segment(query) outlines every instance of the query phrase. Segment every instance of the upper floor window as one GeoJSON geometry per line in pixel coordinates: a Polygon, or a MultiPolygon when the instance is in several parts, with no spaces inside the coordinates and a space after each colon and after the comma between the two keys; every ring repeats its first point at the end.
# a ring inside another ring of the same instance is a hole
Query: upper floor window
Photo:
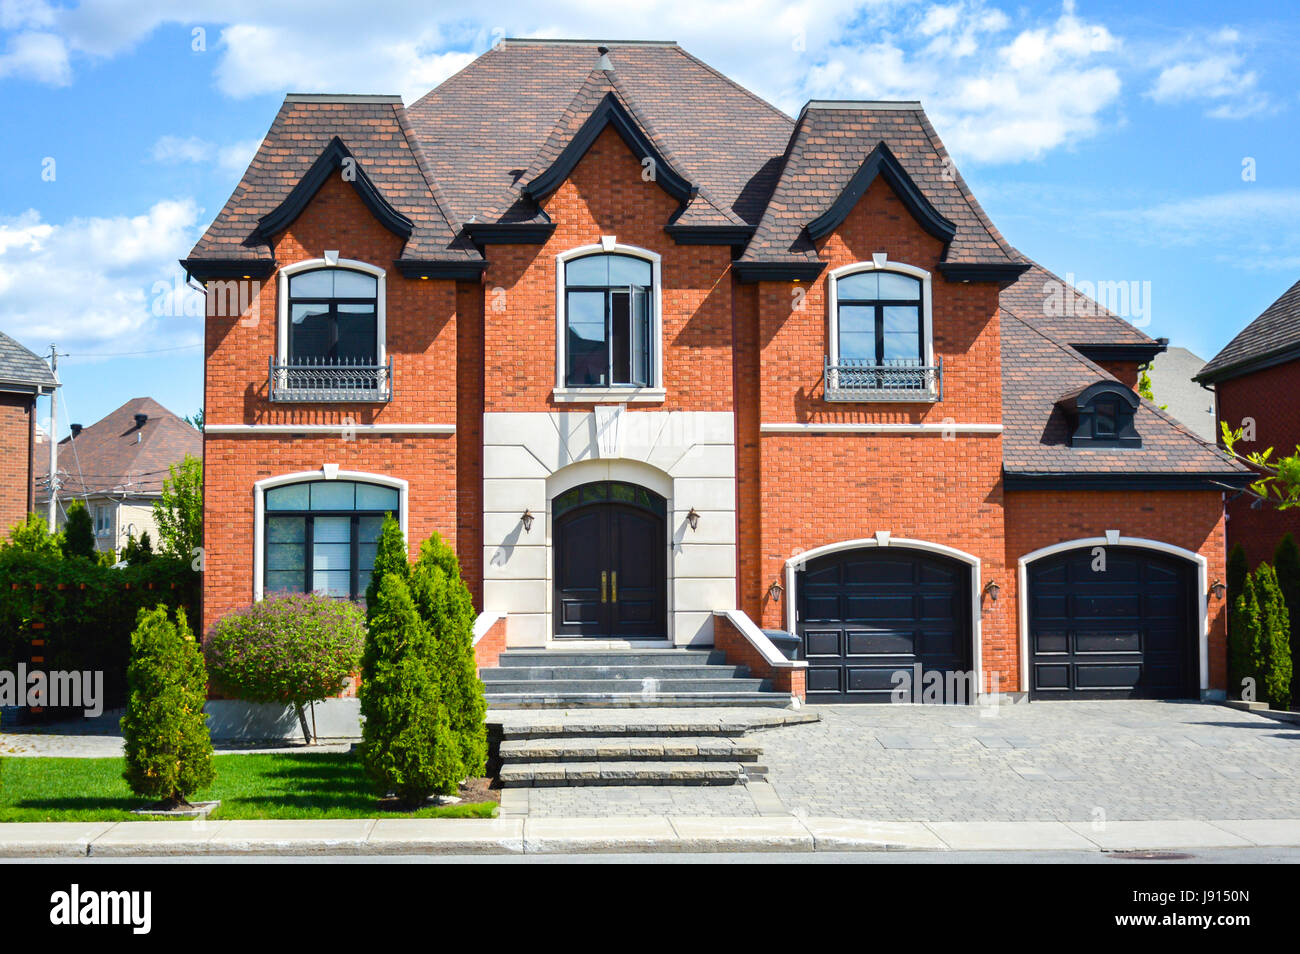
{"type": "Polygon", "coordinates": [[[278,360],[273,363],[269,387],[272,401],[386,401],[391,399],[391,364],[385,362],[385,271],[365,263],[339,260],[336,253],[326,253],[327,259],[296,263],[280,270],[278,360]]]}
{"type": "Polygon", "coordinates": [[[348,480],[318,480],[283,485],[265,490],[265,569],[264,592],[319,592],[335,598],[356,599],[363,598],[370,580],[384,515],[398,512],[400,497],[398,488],[348,480]]]}
{"type": "Polygon", "coordinates": [[[378,281],[374,275],[342,268],[321,268],[292,275],[289,280],[289,315],[288,356],[292,364],[375,364],[378,356],[378,281]]]}
{"type": "Polygon", "coordinates": [[[657,306],[657,264],[651,259],[632,254],[599,251],[560,258],[562,318],[560,387],[565,388],[653,388],[660,379],[657,306]]]}
{"type": "Polygon", "coordinates": [[[1134,392],[1117,381],[1102,380],[1064,395],[1056,401],[1064,412],[1071,427],[1070,445],[1074,447],[1116,448],[1141,446],[1141,435],[1137,432],[1134,420],[1140,401],[1134,392]]]}
{"type": "Polygon", "coordinates": [[[867,265],[838,269],[829,276],[830,328],[829,354],[826,364],[826,396],[828,400],[932,400],[938,397],[941,378],[938,367],[930,361],[929,274],[914,267],[890,263],[883,266],[867,265]]]}

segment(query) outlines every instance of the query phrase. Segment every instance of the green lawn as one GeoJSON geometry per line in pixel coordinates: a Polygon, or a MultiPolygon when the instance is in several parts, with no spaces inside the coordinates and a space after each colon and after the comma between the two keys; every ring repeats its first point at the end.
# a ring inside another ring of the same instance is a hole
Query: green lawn
{"type": "MultiPolygon", "coordinates": [[[[489,802],[424,808],[412,813],[382,811],[355,756],[341,753],[299,754],[220,754],[214,757],[216,781],[210,789],[191,795],[191,801],[221,799],[221,806],[210,816],[213,820],[402,817],[492,817],[497,805],[489,802]]],[[[133,795],[122,778],[122,758],[7,758],[0,758],[0,822],[67,821],[119,821],[142,820],[129,812],[148,801],[133,795]]]]}

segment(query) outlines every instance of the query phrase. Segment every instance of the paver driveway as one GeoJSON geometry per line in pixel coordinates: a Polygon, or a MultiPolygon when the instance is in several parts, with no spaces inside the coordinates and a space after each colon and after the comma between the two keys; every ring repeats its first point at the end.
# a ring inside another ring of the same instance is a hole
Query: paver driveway
{"type": "Polygon", "coordinates": [[[997,707],[819,706],[822,722],[759,733],[773,786],[789,811],[799,814],[916,821],[1213,819],[1300,817],[1300,727],[1216,705],[1145,701],[1045,702],[997,707]]]}

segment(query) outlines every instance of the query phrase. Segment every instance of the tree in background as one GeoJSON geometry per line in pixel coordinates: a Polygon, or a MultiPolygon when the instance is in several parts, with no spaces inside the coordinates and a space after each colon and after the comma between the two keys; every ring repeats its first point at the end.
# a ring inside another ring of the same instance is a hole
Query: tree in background
{"type": "Polygon", "coordinates": [[[128,565],[140,565],[151,561],[154,556],[152,543],[148,531],[144,531],[138,539],[133,535],[129,536],[126,544],[123,549],[122,558],[128,565]]]}
{"type": "Polygon", "coordinates": [[[82,500],[74,500],[67,509],[65,526],[63,531],[62,552],[65,557],[81,557],[92,560],[95,556],[95,539],[92,519],[88,509],[82,500]]]}
{"type": "Polygon", "coordinates": [[[409,585],[400,573],[384,572],[369,607],[370,617],[362,668],[362,682],[358,693],[363,717],[363,738],[358,750],[365,769],[381,796],[393,793],[404,808],[417,808],[433,793],[453,791],[461,777],[459,748],[450,728],[447,706],[442,703],[437,677],[436,647],[412,599],[409,585]]]}
{"type": "Polygon", "coordinates": [[[125,779],[137,795],[158,799],[160,809],[188,806],[187,797],[213,783],[212,745],[203,709],[208,686],[202,655],[182,613],[178,611],[174,623],[162,604],[152,611],[141,609],[132,638],[132,653],[127,675],[130,693],[121,725],[125,746],[125,779]]]}
{"type": "Polygon", "coordinates": [[[158,529],[160,552],[188,561],[196,556],[203,543],[203,465],[201,459],[187,454],[181,462],[169,467],[169,476],[163,482],[159,499],[153,503],[153,513],[158,529]]]}
{"type": "Polygon", "coordinates": [[[1260,608],[1253,574],[1247,574],[1243,579],[1231,604],[1228,647],[1228,688],[1229,698],[1240,699],[1247,688],[1247,680],[1253,681],[1253,692],[1249,697],[1253,699],[1260,689],[1258,676],[1255,666],[1260,638],[1260,608]]]}
{"type": "Polygon", "coordinates": [[[1274,554],[1274,566],[1279,586],[1286,604],[1290,621],[1289,642],[1291,657],[1292,687],[1292,707],[1300,707],[1300,687],[1294,677],[1297,670],[1296,652],[1300,642],[1300,549],[1291,533],[1286,533],[1274,554]]]}
{"type": "Polygon", "coordinates": [[[1285,710],[1290,707],[1292,670],[1290,643],[1290,623],[1288,611],[1274,568],[1266,563],[1261,563],[1254,573],[1259,612],[1258,640],[1253,668],[1258,675],[1261,698],[1273,708],[1285,710]]]}
{"type": "Polygon", "coordinates": [[[451,730],[458,744],[460,769],[456,780],[482,775],[486,765],[487,745],[485,717],[486,707],[483,685],[478,675],[473,646],[474,614],[471,595],[462,578],[455,551],[436,532],[421,545],[420,556],[411,571],[410,588],[417,608],[435,644],[437,656],[437,673],[442,699],[448,710],[451,730]]]}
{"type": "Polygon", "coordinates": [[[47,519],[33,513],[28,515],[26,521],[15,525],[10,532],[7,540],[0,545],[0,550],[13,551],[49,556],[62,556],[62,533],[50,533],[47,519]]]}
{"type": "Polygon", "coordinates": [[[186,416],[183,420],[199,431],[204,431],[205,416],[205,412],[203,408],[199,408],[193,416],[186,416]]]}
{"type": "Polygon", "coordinates": [[[1231,550],[1228,556],[1226,571],[1226,582],[1229,600],[1235,600],[1236,596],[1242,592],[1249,572],[1249,565],[1244,549],[1241,544],[1237,544],[1231,550]]]}

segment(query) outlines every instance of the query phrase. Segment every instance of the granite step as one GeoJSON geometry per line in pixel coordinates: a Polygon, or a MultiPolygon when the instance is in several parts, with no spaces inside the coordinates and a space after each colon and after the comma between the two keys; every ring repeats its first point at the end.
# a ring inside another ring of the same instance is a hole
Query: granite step
{"type": "Polygon", "coordinates": [[[536,738],[505,740],[500,745],[501,759],[510,764],[545,762],[640,762],[644,761],[739,762],[755,762],[762,753],[762,747],[753,741],[736,741],[725,737],[709,736],[638,737],[618,736],[590,736],[584,737],[536,738]]]}
{"type": "Polygon", "coordinates": [[[749,668],[742,665],[636,665],[604,664],[578,665],[554,664],[529,666],[514,665],[507,667],[483,669],[481,677],[486,684],[523,680],[620,680],[640,682],[648,678],[663,680],[691,680],[745,678],[749,676],[749,668]]]}
{"type": "Polygon", "coordinates": [[[554,692],[547,690],[532,689],[528,691],[500,692],[486,692],[486,700],[491,709],[548,708],[639,708],[662,707],[761,707],[768,706],[784,708],[790,706],[790,696],[776,692],[760,691],[723,692],[719,691],[689,692],[680,691],[655,693],[600,691],[587,692],[579,691],[554,692]]]}
{"type": "Polygon", "coordinates": [[[710,761],[559,761],[547,762],[507,763],[500,768],[499,777],[502,787],[633,785],[712,785],[737,784],[744,781],[746,766],[740,762],[710,761]]]}
{"type": "Polygon", "coordinates": [[[632,666],[693,666],[726,664],[725,653],[713,650],[665,649],[649,650],[521,650],[511,649],[501,655],[498,662],[499,667],[527,667],[540,665],[557,666],[590,666],[609,665],[632,666]]]}
{"type": "Polygon", "coordinates": [[[643,679],[587,678],[557,679],[499,679],[485,680],[485,689],[489,697],[510,692],[528,692],[548,694],[597,693],[673,694],[679,692],[687,693],[761,691],[769,687],[769,681],[757,678],[725,677],[721,678],[662,679],[654,678],[643,679]]]}

